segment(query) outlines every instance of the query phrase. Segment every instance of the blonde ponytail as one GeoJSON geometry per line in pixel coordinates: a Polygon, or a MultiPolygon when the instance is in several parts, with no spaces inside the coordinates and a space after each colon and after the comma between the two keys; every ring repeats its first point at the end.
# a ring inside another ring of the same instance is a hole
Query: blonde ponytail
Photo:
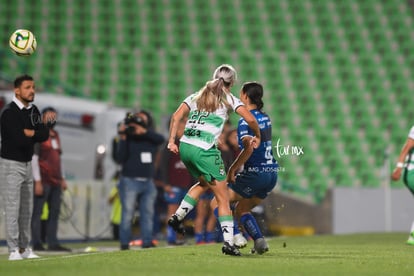
{"type": "Polygon", "coordinates": [[[200,90],[198,95],[196,98],[197,109],[201,111],[212,112],[216,111],[220,106],[224,104],[228,109],[230,106],[227,101],[226,93],[225,88],[225,84],[224,79],[220,78],[210,81],[208,81],[204,87],[200,90]]]}

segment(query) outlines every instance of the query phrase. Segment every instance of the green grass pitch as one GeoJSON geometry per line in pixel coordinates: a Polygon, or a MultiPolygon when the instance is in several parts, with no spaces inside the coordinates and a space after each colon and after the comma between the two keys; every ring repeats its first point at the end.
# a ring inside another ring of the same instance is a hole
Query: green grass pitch
{"type": "MultiPolygon", "coordinates": [[[[205,245],[198,246],[192,245],[173,247],[160,246],[153,249],[121,251],[115,250],[110,252],[103,249],[107,244],[101,243],[79,244],[66,244],[75,249],[73,253],[62,255],[44,254],[40,259],[16,261],[11,262],[7,260],[8,255],[4,252],[0,257],[0,276],[17,275],[123,275],[272,275],[414,275],[414,247],[404,244],[409,234],[403,233],[377,233],[373,234],[329,235],[299,237],[276,237],[268,239],[270,251],[263,255],[251,254],[252,240],[242,251],[243,256],[239,257],[221,255],[221,244],[205,245]],[[94,246],[99,250],[95,253],[82,253],[81,247],[94,246]]],[[[111,243],[112,249],[117,249],[118,243],[111,243]]]]}

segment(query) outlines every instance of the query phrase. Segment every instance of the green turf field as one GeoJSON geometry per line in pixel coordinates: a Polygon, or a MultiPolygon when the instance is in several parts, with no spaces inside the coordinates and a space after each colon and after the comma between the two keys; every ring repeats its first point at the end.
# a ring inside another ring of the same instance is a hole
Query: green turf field
{"type": "Polygon", "coordinates": [[[263,255],[254,255],[249,252],[253,242],[250,241],[247,248],[242,249],[243,256],[239,257],[226,256],[221,254],[221,244],[195,246],[167,247],[161,246],[152,249],[140,250],[118,251],[116,242],[108,245],[104,243],[84,244],[69,244],[76,252],[64,255],[43,255],[41,259],[16,261],[12,262],[8,261],[6,253],[0,256],[0,275],[120,275],[414,275],[414,246],[406,246],[407,233],[387,233],[385,234],[362,234],[333,236],[289,237],[276,237],[268,240],[270,248],[269,252],[263,255]],[[96,247],[99,251],[95,253],[82,253],[81,247],[92,246],[96,247]],[[110,245],[114,251],[110,252],[110,245]]]}

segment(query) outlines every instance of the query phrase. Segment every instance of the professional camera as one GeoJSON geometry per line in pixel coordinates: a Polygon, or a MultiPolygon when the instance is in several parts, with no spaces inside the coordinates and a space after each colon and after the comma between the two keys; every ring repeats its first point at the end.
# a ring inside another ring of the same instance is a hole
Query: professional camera
{"type": "Polygon", "coordinates": [[[128,112],[125,117],[123,122],[126,126],[126,128],[124,132],[119,132],[119,134],[124,134],[131,135],[135,133],[135,127],[132,125],[130,124],[135,124],[140,126],[144,128],[148,128],[147,127],[146,123],[143,118],[131,112],[128,112]]]}
{"type": "Polygon", "coordinates": [[[128,112],[124,120],[124,124],[128,125],[129,124],[136,124],[141,126],[145,128],[147,128],[147,127],[146,123],[142,117],[136,115],[136,114],[129,112],[128,112]]]}

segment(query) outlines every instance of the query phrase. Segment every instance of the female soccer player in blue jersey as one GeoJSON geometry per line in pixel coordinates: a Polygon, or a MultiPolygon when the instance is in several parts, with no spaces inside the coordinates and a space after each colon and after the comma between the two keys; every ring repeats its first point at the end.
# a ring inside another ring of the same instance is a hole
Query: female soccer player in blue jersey
{"type": "MultiPolygon", "coordinates": [[[[238,125],[238,133],[239,145],[242,150],[229,169],[227,177],[230,197],[230,201],[235,203],[235,217],[238,218],[240,223],[254,240],[254,249],[258,254],[262,254],[268,251],[268,246],[255,219],[251,213],[251,209],[258,205],[273,189],[276,186],[278,165],[273,156],[272,147],[272,128],[271,121],[268,115],[262,111],[263,105],[263,89],[262,85],[256,82],[248,82],[243,85],[240,94],[240,99],[256,119],[259,125],[261,134],[261,144],[255,149],[252,145],[252,139],[254,134],[244,119],[240,119],[238,125]],[[241,172],[237,173],[243,165],[244,166],[241,172]]],[[[217,207],[215,197],[211,203],[213,208],[217,207]]]]}

